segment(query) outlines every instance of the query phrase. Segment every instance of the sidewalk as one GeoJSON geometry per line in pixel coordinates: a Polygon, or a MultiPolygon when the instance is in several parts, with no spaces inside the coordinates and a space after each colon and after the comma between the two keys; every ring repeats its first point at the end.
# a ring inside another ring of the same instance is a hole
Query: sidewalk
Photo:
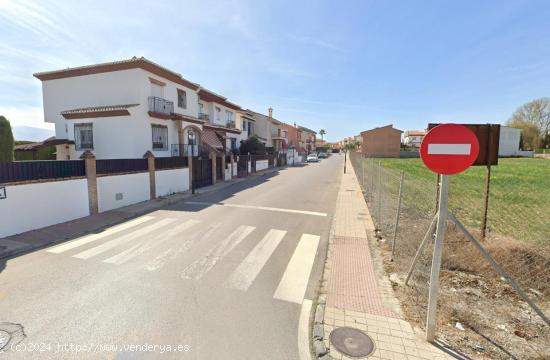
{"type": "Polygon", "coordinates": [[[395,297],[389,280],[384,272],[380,256],[378,256],[374,236],[374,225],[349,158],[346,167],[348,172],[343,175],[338,195],[336,208],[325,268],[323,293],[326,293],[326,305],[324,313],[324,342],[331,355],[319,358],[352,359],[337,351],[330,343],[329,337],[332,330],[339,327],[352,327],[366,332],[374,341],[374,351],[367,359],[453,359],[449,355],[423,340],[424,333],[416,333],[408,322],[403,319],[399,303],[395,297]]]}
{"type": "Polygon", "coordinates": [[[29,251],[42,248],[47,246],[80,236],[99,231],[103,229],[120,223],[135,217],[152,212],[168,205],[191,198],[198,195],[208,193],[222,189],[226,187],[276,171],[280,171],[283,167],[268,169],[250,175],[244,178],[235,178],[229,181],[221,182],[202,188],[196,189],[195,194],[191,194],[190,191],[130,205],[116,209],[62,223],[49,226],[0,239],[0,259],[9,257],[29,251]]]}

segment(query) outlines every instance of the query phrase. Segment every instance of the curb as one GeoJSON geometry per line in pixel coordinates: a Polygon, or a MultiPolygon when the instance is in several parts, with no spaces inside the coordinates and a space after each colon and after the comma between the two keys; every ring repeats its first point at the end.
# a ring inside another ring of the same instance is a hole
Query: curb
{"type": "MultiPolygon", "coordinates": [[[[35,244],[29,244],[21,241],[13,240],[8,237],[0,239],[0,256],[0,260],[9,258],[35,250],[47,247],[53,244],[61,243],[63,241],[86,235],[106,227],[112,226],[134,218],[158,209],[164,206],[171,205],[175,203],[220,190],[233,185],[249,180],[286,168],[286,166],[282,167],[264,169],[259,172],[253,173],[243,178],[234,178],[228,181],[220,182],[223,186],[197,191],[193,195],[190,190],[142,202],[111,210],[110,211],[119,213],[120,217],[114,221],[107,221],[99,226],[88,229],[85,231],[60,239],[45,243],[35,244]],[[1,244],[3,240],[20,243],[22,245],[9,251],[2,251],[3,246],[1,244]],[[140,204],[147,207],[131,211],[133,207],[140,208],[140,204]]],[[[36,231],[49,227],[47,226],[42,228],[28,231],[36,231]]],[[[54,226],[59,224],[53,224],[49,226],[54,226]]],[[[216,186],[215,184],[210,186],[216,186]]]]}
{"type": "Polygon", "coordinates": [[[313,353],[316,359],[321,360],[331,360],[335,359],[329,354],[329,349],[325,346],[324,329],[324,315],[326,303],[326,296],[327,295],[323,294],[318,296],[318,303],[315,310],[314,321],[313,325],[312,336],[311,335],[313,353]]]}

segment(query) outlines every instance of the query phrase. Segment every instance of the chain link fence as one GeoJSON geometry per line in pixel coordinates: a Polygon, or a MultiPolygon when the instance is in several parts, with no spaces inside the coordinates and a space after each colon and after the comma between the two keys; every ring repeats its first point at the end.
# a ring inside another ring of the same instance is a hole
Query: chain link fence
{"type": "MultiPolygon", "coordinates": [[[[449,210],[475,239],[479,239],[485,254],[467,237],[455,223],[448,221],[441,270],[436,334],[439,341],[468,356],[478,359],[550,359],[550,327],[547,322],[550,314],[550,204],[521,177],[512,180],[526,183],[515,184],[512,191],[495,186],[491,187],[487,237],[481,241],[480,230],[483,212],[485,183],[483,179],[466,174],[449,177],[449,210]],[[533,197],[528,208],[520,201],[514,201],[514,197],[532,193],[533,197]],[[527,303],[514,286],[516,285],[531,304],[527,303]],[[496,266],[490,262],[490,258],[494,259],[496,266]],[[501,274],[510,275],[509,280],[501,274]],[[499,274],[496,267],[504,271],[499,274]]],[[[435,174],[431,175],[384,166],[384,159],[363,158],[360,153],[350,152],[350,159],[362,188],[377,230],[380,247],[385,255],[385,265],[406,317],[420,328],[425,329],[429,282],[433,250],[434,217],[436,213],[438,194],[438,179],[435,174]],[[411,277],[407,279],[413,259],[418,255],[411,277]],[[418,251],[425,238],[425,247],[418,251]]],[[[399,161],[420,161],[412,159],[403,159],[399,161]]]]}

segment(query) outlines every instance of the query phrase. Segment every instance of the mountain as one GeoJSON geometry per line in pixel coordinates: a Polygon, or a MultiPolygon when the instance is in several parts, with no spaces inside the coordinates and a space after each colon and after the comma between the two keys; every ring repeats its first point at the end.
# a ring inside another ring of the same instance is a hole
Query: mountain
{"type": "Polygon", "coordinates": [[[15,140],[38,141],[42,141],[50,137],[55,136],[55,132],[54,130],[24,126],[13,126],[12,130],[15,140]]]}

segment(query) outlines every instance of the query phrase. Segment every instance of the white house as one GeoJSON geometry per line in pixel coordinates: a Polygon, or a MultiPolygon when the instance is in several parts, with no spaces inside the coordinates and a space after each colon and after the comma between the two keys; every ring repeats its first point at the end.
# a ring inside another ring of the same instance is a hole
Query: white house
{"type": "MultiPolygon", "coordinates": [[[[91,150],[98,159],[115,158],[141,158],[149,149],[158,157],[184,155],[197,152],[201,144],[207,148],[218,148],[219,141],[227,132],[240,133],[237,129],[227,128],[227,124],[210,124],[209,119],[199,118],[199,94],[208,92],[197,84],[185,79],[181,75],[144,58],[134,58],[127,60],[39,73],[34,74],[42,83],[45,122],[55,123],[56,138],[65,140],[63,144],[57,146],[57,159],[78,159],[85,150],[91,150]]],[[[240,108],[233,104],[233,108],[240,108]]]]}
{"type": "Polygon", "coordinates": [[[220,142],[226,149],[235,151],[239,148],[240,142],[243,138],[240,124],[241,118],[239,115],[242,110],[240,106],[230,102],[225,97],[203,88],[200,88],[198,93],[199,97],[199,111],[198,118],[205,121],[204,127],[209,131],[214,131],[220,139],[220,142]]]}
{"type": "Polygon", "coordinates": [[[408,130],[404,132],[403,137],[403,143],[408,146],[416,148],[420,148],[420,145],[426,133],[425,131],[412,130],[408,130]]]}

